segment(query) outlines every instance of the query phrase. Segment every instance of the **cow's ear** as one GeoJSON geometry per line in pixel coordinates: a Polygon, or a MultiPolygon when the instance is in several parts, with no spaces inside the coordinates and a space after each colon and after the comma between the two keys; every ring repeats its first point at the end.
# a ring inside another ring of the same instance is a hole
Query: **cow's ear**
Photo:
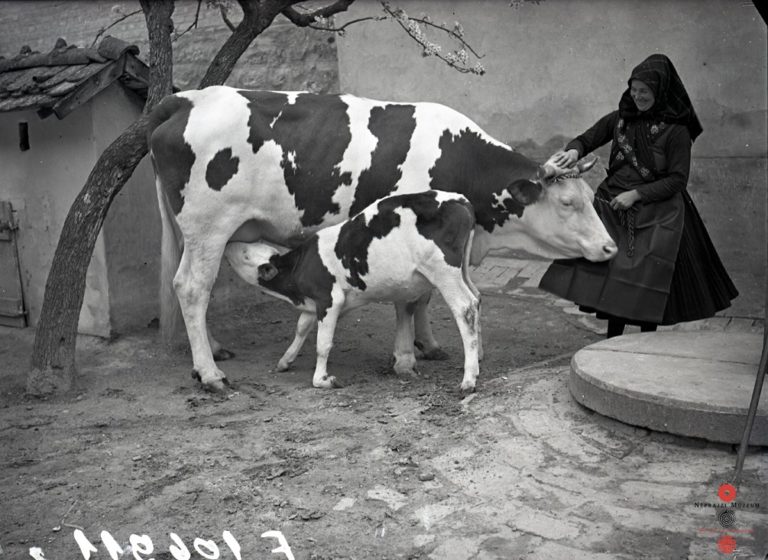
{"type": "Polygon", "coordinates": [[[534,203],[540,199],[543,187],[537,182],[533,182],[525,179],[521,179],[514,182],[507,188],[515,201],[524,206],[527,206],[534,203]]]}
{"type": "Polygon", "coordinates": [[[260,280],[268,281],[274,278],[278,274],[278,269],[274,265],[269,263],[259,265],[258,270],[258,276],[260,280]]]}

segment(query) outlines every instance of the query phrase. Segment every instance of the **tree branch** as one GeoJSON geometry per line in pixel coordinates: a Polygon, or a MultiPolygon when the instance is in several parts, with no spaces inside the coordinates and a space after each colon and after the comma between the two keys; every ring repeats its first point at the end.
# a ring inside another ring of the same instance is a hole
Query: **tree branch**
{"type": "Polygon", "coordinates": [[[196,12],[194,20],[184,31],[180,33],[174,34],[174,41],[177,40],[190,31],[194,28],[197,28],[199,20],[199,17],[201,9],[202,0],[197,0],[197,5],[196,12]]]}
{"type": "Polygon", "coordinates": [[[90,46],[91,48],[95,47],[98,42],[99,38],[103,36],[108,30],[117,25],[128,18],[138,14],[142,13],[142,9],[140,9],[123,15],[114,21],[110,24],[100,29],[94,38],[90,46]]]}
{"type": "Polygon", "coordinates": [[[219,7],[222,19],[225,24],[230,30],[231,32],[235,32],[236,27],[228,17],[227,10],[224,4],[219,4],[219,7]]]}
{"type": "Polygon", "coordinates": [[[385,12],[395,20],[411,38],[421,46],[423,56],[435,56],[459,72],[483,75],[485,71],[484,67],[478,62],[473,66],[469,66],[469,55],[466,48],[477,58],[483,58],[463,40],[463,29],[459,23],[455,24],[454,28],[450,29],[443,25],[439,25],[426,18],[410,18],[402,8],[393,8],[386,0],[379,0],[385,12]],[[420,25],[428,26],[442,31],[461,43],[462,48],[445,54],[442,53],[442,47],[428,39],[420,25]]]}

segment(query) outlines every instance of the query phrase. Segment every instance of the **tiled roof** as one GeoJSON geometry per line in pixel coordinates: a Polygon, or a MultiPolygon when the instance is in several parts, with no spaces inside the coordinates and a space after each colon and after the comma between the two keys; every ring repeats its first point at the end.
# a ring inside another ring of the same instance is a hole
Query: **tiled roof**
{"type": "Polygon", "coordinates": [[[148,67],[137,58],[139,48],[107,35],[96,48],[82,48],[67,45],[63,39],[58,40],[52,51],[45,53],[32,52],[28,47],[23,47],[19,54],[9,59],[0,58],[0,112],[30,109],[37,109],[43,117],[53,113],[61,118],[116,80],[120,81],[124,86],[146,96],[148,73],[148,67]]]}

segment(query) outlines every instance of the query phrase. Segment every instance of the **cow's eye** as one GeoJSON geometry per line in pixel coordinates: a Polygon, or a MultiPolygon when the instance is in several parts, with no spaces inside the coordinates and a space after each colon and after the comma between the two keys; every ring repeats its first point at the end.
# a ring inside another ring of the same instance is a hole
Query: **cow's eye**
{"type": "Polygon", "coordinates": [[[560,201],[563,206],[569,207],[573,206],[573,201],[568,199],[561,199],[561,201],[560,201]]]}

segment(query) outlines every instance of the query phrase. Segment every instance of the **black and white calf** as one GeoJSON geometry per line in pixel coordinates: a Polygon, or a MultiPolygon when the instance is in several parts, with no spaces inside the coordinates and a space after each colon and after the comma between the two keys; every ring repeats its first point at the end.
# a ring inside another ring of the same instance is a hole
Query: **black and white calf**
{"type": "Polygon", "coordinates": [[[327,362],[338,318],[347,311],[374,301],[395,302],[398,326],[395,344],[395,370],[399,373],[412,371],[415,365],[413,324],[407,308],[436,287],[446,301],[457,323],[464,346],[465,362],[461,390],[474,391],[479,369],[479,296],[469,277],[468,266],[475,225],[474,211],[466,198],[459,194],[436,191],[425,191],[420,193],[391,196],[376,202],[351,219],[319,231],[298,247],[284,254],[268,244],[233,242],[226,247],[225,255],[235,270],[243,279],[270,294],[290,302],[301,311],[294,340],[278,363],[278,370],[287,369],[296,357],[313,326],[317,320],[317,358],[313,381],[315,387],[338,387],[335,377],[327,374],[327,362]]]}
{"type": "MultiPolygon", "coordinates": [[[[579,174],[587,166],[561,171],[548,164],[541,166],[488,135],[468,117],[440,104],[378,101],[354,96],[241,90],[222,86],[178,93],[165,98],[150,114],[149,143],[163,222],[162,260],[161,329],[166,337],[180,306],[190,343],[193,365],[205,388],[223,389],[227,378],[213,360],[229,354],[209,335],[205,315],[223,252],[229,242],[264,242],[294,248],[316,231],[344,221],[383,197],[429,190],[456,192],[466,197],[474,207],[476,224],[471,260],[474,266],[493,248],[520,248],[548,258],[584,257],[595,262],[612,258],[618,251],[592,206],[593,192],[579,174]]],[[[427,311],[428,294],[414,308],[416,342],[428,358],[440,355],[440,348],[431,331],[427,311]]]]}

